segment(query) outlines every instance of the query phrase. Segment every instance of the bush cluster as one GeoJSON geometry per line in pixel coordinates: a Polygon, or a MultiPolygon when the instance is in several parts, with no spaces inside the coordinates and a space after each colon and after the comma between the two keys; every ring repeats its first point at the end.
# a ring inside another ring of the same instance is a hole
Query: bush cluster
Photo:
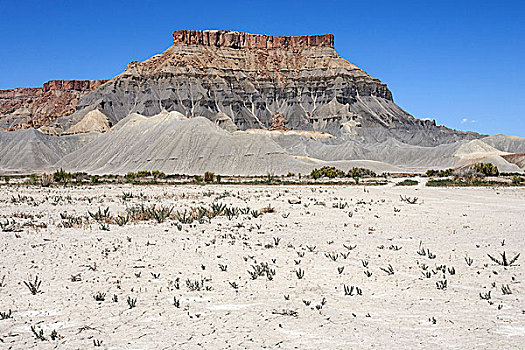
{"type": "Polygon", "coordinates": [[[426,175],[428,177],[433,177],[431,176],[440,177],[447,177],[452,175],[454,171],[454,169],[450,168],[449,169],[437,170],[431,169],[427,170],[426,175]]]}
{"type": "Polygon", "coordinates": [[[326,166],[319,169],[314,169],[311,173],[311,178],[316,179],[323,177],[333,178],[340,177],[351,177],[355,179],[366,176],[375,177],[376,173],[370,169],[355,167],[351,169],[346,173],[342,170],[338,169],[335,167],[330,167],[326,166]]]}

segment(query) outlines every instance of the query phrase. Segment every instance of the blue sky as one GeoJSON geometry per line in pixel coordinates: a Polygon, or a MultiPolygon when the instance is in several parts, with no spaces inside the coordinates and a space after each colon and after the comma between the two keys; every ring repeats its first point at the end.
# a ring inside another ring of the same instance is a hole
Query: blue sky
{"type": "Polygon", "coordinates": [[[436,119],[438,124],[460,129],[492,134],[497,133],[525,136],[525,96],[523,85],[525,78],[525,1],[381,1],[213,1],[8,1],[0,0],[0,30],[2,34],[0,62],[0,89],[39,86],[45,81],[55,79],[98,79],[111,78],[124,70],[128,61],[143,60],[166,49],[171,43],[171,31],[178,29],[227,29],[276,35],[294,35],[334,33],[337,53],[389,85],[397,104],[416,117],[436,119]]]}

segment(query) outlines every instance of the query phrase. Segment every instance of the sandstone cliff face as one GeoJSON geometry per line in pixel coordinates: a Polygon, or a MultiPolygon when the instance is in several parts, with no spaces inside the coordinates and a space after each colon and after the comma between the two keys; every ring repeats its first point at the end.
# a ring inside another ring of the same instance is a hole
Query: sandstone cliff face
{"type": "Polygon", "coordinates": [[[74,112],[81,97],[106,82],[106,80],[53,80],[45,83],[42,88],[22,88],[6,90],[0,90],[0,127],[9,130],[29,128],[33,127],[36,128],[47,125],[60,117],[69,115],[74,112]]]}

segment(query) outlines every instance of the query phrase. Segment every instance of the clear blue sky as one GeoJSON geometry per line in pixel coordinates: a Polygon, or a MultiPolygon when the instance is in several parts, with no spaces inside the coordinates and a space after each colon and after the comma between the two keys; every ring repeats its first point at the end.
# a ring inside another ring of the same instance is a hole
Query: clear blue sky
{"type": "Polygon", "coordinates": [[[455,128],[493,134],[498,132],[525,137],[525,96],[523,84],[525,80],[525,1],[434,1],[309,1],[121,1],[0,1],[0,30],[2,34],[0,62],[0,89],[38,86],[50,79],[99,79],[110,78],[122,72],[129,61],[143,60],[166,49],[171,43],[171,31],[178,29],[227,29],[276,35],[295,35],[333,33],[339,54],[387,84],[393,93],[396,102],[415,117],[436,119],[437,123],[455,128]]]}

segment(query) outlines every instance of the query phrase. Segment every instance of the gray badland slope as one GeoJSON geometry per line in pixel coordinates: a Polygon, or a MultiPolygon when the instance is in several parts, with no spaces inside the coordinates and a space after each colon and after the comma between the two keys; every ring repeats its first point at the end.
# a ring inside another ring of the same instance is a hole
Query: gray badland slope
{"type": "Polygon", "coordinates": [[[226,175],[254,175],[298,173],[308,173],[314,168],[329,165],[346,170],[354,166],[366,167],[378,172],[423,171],[429,168],[443,168],[466,165],[471,161],[481,161],[487,157],[493,157],[505,171],[520,169],[500,157],[501,152],[479,140],[465,141],[434,147],[424,147],[408,145],[392,140],[372,145],[349,141],[332,144],[334,136],[313,137],[307,133],[303,137],[300,133],[276,131],[242,132],[228,132],[205,118],[187,118],[176,112],[164,112],[156,116],[148,117],[132,114],[115,125],[111,130],[85,146],[66,156],[54,166],[71,171],[86,171],[92,173],[124,173],[142,170],[159,170],[166,173],[199,174],[209,171],[226,175]]]}
{"type": "Polygon", "coordinates": [[[34,129],[23,129],[15,131],[0,131],[0,172],[7,173],[26,173],[36,171],[41,171],[55,164],[67,154],[82,147],[98,136],[96,133],[90,133],[77,135],[57,136],[51,136],[34,129]]]}
{"type": "Polygon", "coordinates": [[[495,134],[497,135],[490,136],[482,139],[482,141],[500,150],[505,152],[521,154],[525,154],[525,138],[523,137],[509,136],[501,134],[495,134]]]}
{"type": "MultiPolygon", "coordinates": [[[[132,114],[118,123],[112,129],[84,147],[66,156],[54,166],[71,171],[86,171],[92,173],[126,173],[130,171],[149,170],[159,170],[166,173],[199,174],[209,171],[227,175],[246,175],[285,174],[289,171],[307,173],[315,167],[326,165],[326,163],[318,160],[298,159],[288,153],[276,143],[264,135],[234,134],[227,132],[205,118],[197,118],[187,119],[175,111],[147,118],[137,114],[132,114]]],[[[363,162],[341,161],[340,165],[349,167],[355,164],[369,165],[379,171],[393,168],[392,166],[376,162],[363,162]]]]}

